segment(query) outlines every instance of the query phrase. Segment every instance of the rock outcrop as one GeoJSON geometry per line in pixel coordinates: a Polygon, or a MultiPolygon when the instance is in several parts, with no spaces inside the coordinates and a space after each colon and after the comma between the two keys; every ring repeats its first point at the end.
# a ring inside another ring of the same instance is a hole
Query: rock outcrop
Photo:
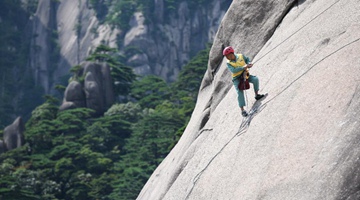
{"type": "Polygon", "coordinates": [[[50,89],[49,87],[50,83],[49,75],[50,57],[50,50],[52,45],[48,42],[51,38],[51,27],[54,27],[56,23],[53,14],[55,5],[53,1],[40,0],[38,5],[37,12],[36,16],[32,20],[32,30],[34,36],[31,41],[30,56],[29,55],[30,60],[29,62],[33,72],[36,83],[42,86],[47,93],[50,89]]]}
{"type": "Polygon", "coordinates": [[[0,152],[1,150],[1,149],[5,151],[14,149],[20,147],[24,144],[24,136],[25,126],[21,117],[18,117],[11,125],[7,126],[4,130],[3,139],[4,137],[4,142],[0,143],[0,152]]]}
{"type": "Polygon", "coordinates": [[[110,67],[105,63],[101,63],[85,62],[81,64],[81,69],[77,72],[76,77],[85,77],[83,83],[81,83],[77,80],[72,80],[67,87],[64,94],[64,99],[62,104],[60,107],[60,111],[73,108],[86,107],[94,110],[96,115],[100,115],[104,113],[114,102],[115,98],[114,96],[113,83],[110,73],[110,67]]]}
{"type": "Polygon", "coordinates": [[[144,14],[137,11],[129,23],[131,27],[127,32],[98,22],[94,10],[90,9],[89,0],[63,0],[59,1],[39,0],[37,12],[32,19],[32,35],[36,36],[32,41],[31,58],[30,65],[33,69],[36,82],[44,87],[46,94],[50,92],[52,87],[62,77],[68,74],[71,67],[79,64],[101,43],[118,48],[122,53],[128,48],[137,48],[139,52],[129,57],[127,63],[134,68],[135,72],[141,75],[153,74],[158,75],[169,81],[175,80],[180,69],[198,51],[204,49],[207,43],[212,42],[221,20],[231,2],[227,0],[213,0],[191,12],[191,8],[186,1],[181,1],[178,9],[169,17],[165,15],[164,0],[156,0],[154,10],[155,15],[153,20],[145,19],[144,14]],[[49,59],[58,56],[58,62],[49,59]]]}
{"type": "Polygon", "coordinates": [[[89,55],[90,51],[94,49],[101,43],[105,44],[111,47],[115,47],[117,35],[122,31],[116,29],[112,29],[107,25],[101,25],[95,15],[95,12],[90,8],[87,0],[81,0],[77,1],[69,0],[53,1],[43,0],[39,0],[36,13],[32,19],[32,34],[36,36],[32,41],[32,45],[30,58],[31,58],[30,65],[34,72],[36,83],[44,87],[46,93],[50,92],[52,87],[55,83],[50,80],[59,81],[60,78],[68,74],[71,67],[79,64],[85,60],[89,55]],[[58,56],[57,60],[49,59],[58,56]]]}
{"type": "Polygon", "coordinates": [[[64,99],[62,104],[60,108],[60,110],[64,110],[72,108],[83,107],[87,106],[86,105],[86,100],[84,90],[82,85],[80,82],[73,80],[68,85],[64,93],[64,99]]]}
{"type": "Polygon", "coordinates": [[[209,65],[201,86],[196,106],[189,123],[179,142],[154,172],[142,190],[137,199],[141,200],[224,199],[264,199],[268,200],[289,199],[298,199],[354,200],[360,198],[360,181],[359,174],[360,164],[359,125],[360,107],[359,55],[360,49],[360,4],[358,0],[340,1],[342,0],[292,1],[283,0],[259,1],[238,0],[233,1],[218,30],[210,55],[209,65]],[[261,92],[268,92],[269,96],[261,102],[254,103],[252,88],[247,91],[248,110],[257,110],[249,118],[242,118],[236,99],[236,93],[232,85],[230,76],[221,53],[222,49],[230,44],[237,50],[253,58],[254,66],[249,73],[259,76],[261,92]]]}

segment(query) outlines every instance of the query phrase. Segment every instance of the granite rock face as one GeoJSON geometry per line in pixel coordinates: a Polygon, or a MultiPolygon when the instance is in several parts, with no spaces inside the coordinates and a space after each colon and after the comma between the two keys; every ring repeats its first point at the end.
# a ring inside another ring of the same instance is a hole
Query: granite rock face
{"type": "Polygon", "coordinates": [[[137,199],[141,200],[224,199],[249,199],[276,200],[280,199],[327,200],[354,200],[360,198],[360,160],[360,125],[359,121],[360,111],[360,58],[360,4],[359,0],[339,1],[318,0],[314,1],[256,1],[240,0],[233,1],[221,24],[214,41],[210,56],[208,67],[200,89],[196,106],[191,119],[180,140],[154,172],[142,190],[137,199]],[[226,66],[226,60],[222,55],[222,48],[232,44],[236,52],[243,53],[253,59],[254,66],[249,73],[260,77],[260,93],[269,93],[268,97],[261,102],[254,102],[252,87],[246,92],[247,100],[247,110],[258,110],[248,118],[243,119],[237,104],[237,96],[231,81],[231,75],[226,66]]]}
{"type": "Polygon", "coordinates": [[[81,64],[81,69],[76,76],[79,77],[85,77],[83,83],[81,83],[76,80],[71,81],[67,87],[64,94],[64,99],[62,104],[60,107],[60,111],[73,108],[86,107],[94,110],[95,111],[94,115],[100,115],[104,112],[113,104],[115,99],[113,87],[113,81],[110,74],[110,68],[106,63],[102,63],[85,62],[81,64]]]}
{"type": "Polygon", "coordinates": [[[122,53],[128,48],[137,48],[139,52],[129,57],[126,64],[134,68],[135,72],[140,75],[155,74],[169,81],[175,80],[182,66],[186,64],[195,53],[205,48],[207,43],[212,42],[222,19],[231,2],[227,0],[212,0],[195,9],[185,1],[180,1],[180,7],[169,15],[166,10],[164,0],[154,0],[154,19],[146,19],[142,12],[135,12],[128,24],[132,27],[128,30],[121,30],[106,23],[100,23],[88,0],[61,0],[57,1],[39,0],[37,11],[31,19],[32,35],[37,36],[32,39],[31,45],[37,48],[32,48],[30,54],[31,59],[29,63],[34,73],[35,81],[44,88],[46,93],[51,92],[54,84],[53,80],[57,81],[63,76],[68,74],[71,67],[79,64],[87,58],[91,52],[101,43],[118,49],[122,53]],[[50,57],[59,54],[59,61],[55,64],[50,57]],[[56,40],[56,45],[50,42],[56,40]]]}

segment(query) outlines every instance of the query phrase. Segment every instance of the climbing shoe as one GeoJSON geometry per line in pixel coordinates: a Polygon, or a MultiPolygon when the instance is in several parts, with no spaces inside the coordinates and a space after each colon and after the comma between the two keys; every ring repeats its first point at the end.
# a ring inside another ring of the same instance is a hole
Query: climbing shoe
{"type": "Polygon", "coordinates": [[[255,99],[258,100],[262,99],[262,98],[266,96],[263,94],[259,94],[255,96],[255,99]]]}
{"type": "Polygon", "coordinates": [[[247,111],[245,110],[242,111],[242,116],[245,117],[249,116],[248,115],[247,111]]]}

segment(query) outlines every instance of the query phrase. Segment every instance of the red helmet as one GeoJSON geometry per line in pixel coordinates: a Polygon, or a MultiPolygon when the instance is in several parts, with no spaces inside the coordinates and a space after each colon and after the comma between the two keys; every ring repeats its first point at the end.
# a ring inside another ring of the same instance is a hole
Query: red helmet
{"type": "Polygon", "coordinates": [[[228,55],[232,53],[234,53],[234,49],[230,46],[226,47],[223,51],[223,55],[225,56],[228,55]]]}

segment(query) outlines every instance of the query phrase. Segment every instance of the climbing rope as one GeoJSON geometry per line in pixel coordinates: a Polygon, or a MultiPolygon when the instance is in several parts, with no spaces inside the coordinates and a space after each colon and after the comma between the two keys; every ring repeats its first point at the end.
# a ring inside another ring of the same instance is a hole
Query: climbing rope
{"type": "Polygon", "coordinates": [[[246,108],[247,111],[248,109],[248,98],[246,90],[243,90],[243,92],[245,95],[244,94],[245,98],[245,100],[246,104],[245,102],[246,108]]]}
{"type": "Polygon", "coordinates": [[[286,38],[281,42],[277,45],[271,49],[266,53],[260,57],[260,58],[253,62],[253,64],[254,64],[259,61],[267,55],[278,47],[289,39],[301,30],[308,25],[317,18],[328,10],[336,4],[342,0],[337,0],[337,1],[330,5],[328,8],[321,12],[312,19],[297,30],[286,38]]]}
{"type": "MultiPolygon", "coordinates": [[[[244,117],[239,128],[238,132],[231,137],[220,150],[216,153],[199,173],[195,176],[193,180],[193,184],[190,190],[185,199],[188,199],[189,195],[191,194],[194,187],[196,183],[200,178],[202,174],[210,165],[214,160],[236,136],[239,136],[245,133],[248,129],[253,118],[265,108],[269,102],[270,102],[280,95],[285,91],[292,85],[317,65],[323,61],[327,58],[333,55],[348,46],[359,41],[360,41],[360,38],[358,38],[354,40],[341,47],[340,48],[324,57],[314,64],[307,70],[277,94],[275,96],[263,103],[261,101],[257,101],[250,110],[248,114],[249,114],[248,117],[244,117]]],[[[212,131],[214,129],[207,129],[212,131]]]]}
{"type": "MultiPolygon", "coordinates": [[[[202,174],[210,165],[215,159],[226,147],[236,136],[239,136],[246,132],[250,124],[252,119],[254,118],[256,114],[260,112],[264,107],[260,107],[261,103],[255,107],[256,103],[249,112],[248,115],[248,117],[244,117],[241,124],[239,129],[237,133],[230,138],[225,144],[210,160],[201,171],[197,174],[196,175],[193,180],[192,186],[190,190],[186,196],[185,200],[188,199],[189,195],[191,194],[194,187],[196,183],[200,178],[200,177],[202,174]]],[[[206,129],[211,131],[214,129],[206,129]]]]}
{"type": "MultiPolygon", "coordinates": [[[[264,109],[269,102],[270,102],[285,91],[294,83],[302,77],[317,65],[324,60],[342,49],[360,40],[360,38],[357,39],[345,45],[333,52],[329,54],[314,64],[306,71],[292,82],[276,95],[270,99],[268,100],[263,104],[259,101],[261,103],[257,104],[255,103],[251,109],[248,114],[249,114],[248,117],[244,117],[237,133],[232,136],[224,145],[209,161],[199,173],[195,176],[193,180],[192,185],[185,199],[188,199],[193,190],[195,185],[200,178],[203,173],[210,165],[215,159],[226,147],[236,136],[239,136],[245,133],[248,129],[253,118],[264,109]]],[[[311,20],[280,43],[266,53],[254,62],[252,63],[254,64],[258,61],[265,57],[268,54],[278,47],[302,29],[313,21],[318,17],[328,10],[337,3],[341,1],[342,0],[338,0],[332,4],[326,9],[320,13],[311,20]]]]}
{"type": "Polygon", "coordinates": [[[317,62],[315,63],[308,69],[298,77],[294,80],[277,94],[270,99],[265,102],[264,105],[265,105],[274,99],[285,91],[292,85],[297,81],[311,70],[317,65],[323,61],[327,58],[331,56],[348,46],[359,41],[360,39],[360,38],[358,38],[348,43],[334,51],[321,59],[317,62]]]}

